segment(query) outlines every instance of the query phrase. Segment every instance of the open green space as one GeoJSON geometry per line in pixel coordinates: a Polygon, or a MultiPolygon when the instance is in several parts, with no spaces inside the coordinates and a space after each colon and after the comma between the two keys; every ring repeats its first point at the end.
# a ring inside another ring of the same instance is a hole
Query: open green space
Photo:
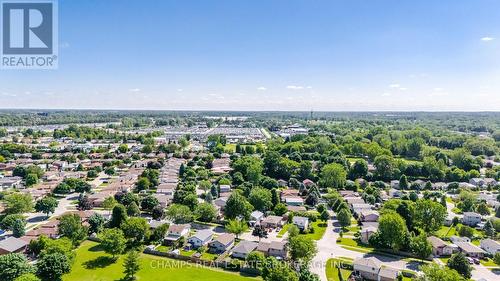
{"type": "MultiPolygon", "coordinates": [[[[246,277],[236,273],[211,268],[167,258],[141,254],[141,268],[137,275],[138,280],[177,281],[193,280],[216,281],[229,281],[260,280],[260,278],[246,277]]],[[[124,256],[120,256],[116,261],[112,260],[111,256],[103,252],[95,242],[86,241],[76,250],[76,258],[71,272],[63,277],[63,281],[81,281],[96,280],[103,281],[120,280],[124,277],[123,270],[123,266],[124,256]]]]}
{"type": "Polygon", "coordinates": [[[352,270],[348,270],[345,265],[349,265],[353,262],[345,259],[341,259],[333,258],[327,261],[326,268],[326,272],[327,280],[330,281],[334,281],[347,280],[351,274],[352,270]]]}

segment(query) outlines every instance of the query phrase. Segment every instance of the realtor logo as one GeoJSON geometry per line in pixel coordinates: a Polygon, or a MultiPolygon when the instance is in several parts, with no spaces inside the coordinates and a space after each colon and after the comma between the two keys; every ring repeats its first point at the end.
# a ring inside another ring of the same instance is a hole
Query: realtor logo
{"type": "Polygon", "coordinates": [[[1,67],[9,69],[52,69],[57,68],[58,63],[57,56],[57,2],[54,0],[33,0],[29,1],[17,0],[0,0],[1,30],[1,67]]]}

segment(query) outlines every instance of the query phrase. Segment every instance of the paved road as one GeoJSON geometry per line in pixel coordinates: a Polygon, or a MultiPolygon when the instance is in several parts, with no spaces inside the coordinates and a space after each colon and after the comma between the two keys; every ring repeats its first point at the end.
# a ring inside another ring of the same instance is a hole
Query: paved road
{"type": "Polygon", "coordinates": [[[328,281],[325,270],[327,261],[331,258],[338,257],[346,257],[354,259],[362,257],[374,257],[381,261],[384,265],[398,269],[406,269],[415,270],[415,264],[406,262],[406,261],[400,259],[374,254],[367,254],[342,248],[340,245],[336,244],[336,241],[339,237],[339,232],[340,228],[333,226],[338,222],[335,220],[329,220],[325,233],[321,240],[317,241],[318,252],[311,264],[311,271],[319,275],[322,281],[328,281]]]}
{"type": "Polygon", "coordinates": [[[74,193],[66,196],[66,197],[59,200],[59,204],[54,213],[53,212],[48,219],[45,214],[41,213],[27,213],[27,229],[31,229],[46,222],[51,218],[57,217],[63,214],[68,211],[72,211],[76,210],[74,205],[72,205],[72,201],[77,200],[79,195],[78,193],[74,193]]]}
{"type": "Polygon", "coordinates": [[[500,280],[500,273],[495,273],[490,270],[484,266],[482,265],[473,265],[474,268],[472,272],[472,279],[475,280],[484,279],[488,281],[496,281],[500,280]]]}

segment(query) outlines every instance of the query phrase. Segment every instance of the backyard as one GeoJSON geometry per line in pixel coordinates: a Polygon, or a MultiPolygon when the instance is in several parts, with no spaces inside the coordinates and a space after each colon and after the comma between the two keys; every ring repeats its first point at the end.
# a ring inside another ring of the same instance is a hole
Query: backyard
{"type": "MultiPolygon", "coordinates": [[[[137,275],[139,280],[179,281],[190,280],[223,281],[227,281],[234,280],[238,281],[249,280],[261,280],[258,278],[245,277],[237,273],[214,269],[171,259],[149,255],[141,254],[141,269],[137,275]]],[[[75,261],[71,272],[63,277],[63,281],[77,281],[98,280],[103,281],[110,280],[120,280],[124,277],[123,270],[123,263],[124,257],[120,256],[116,262],[111,259],[111,256],[103,252],[95,242],[86,241],[77,249],[75,261]]]]}

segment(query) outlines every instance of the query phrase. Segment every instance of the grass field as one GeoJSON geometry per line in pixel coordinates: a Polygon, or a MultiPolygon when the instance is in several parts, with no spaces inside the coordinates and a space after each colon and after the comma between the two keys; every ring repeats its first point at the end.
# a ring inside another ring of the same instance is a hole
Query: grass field
{"type": "Polygon", "coordinates": [[[342,264],[352,264],[352,261],[341,259],[332,259],[334,258],[327,260],[326,268],[326,272],[327,280],[330,281],[337,281],[341,280],[340,275],[342,275],[342,280],[347,280],[347,279],[350,275],[352,271],[347,269],[342,269],[342,264]],[[339,265],[340,269],[336,267],[339,265]]]}
{"type": "MultiPolygon", "coordinates": [[[[243,276],[239,274],[200,266],[171,259],[141,254],[141,269],[137,275],[138,280],[177,281],[193,280],[214,281],[238,281],[261,280],[260,278],[252,278],[243,276]]],[[[90,280],[99,281],[109,281],[120,280],[124,277],[123,270],[123,263],[124,257],[121,255],[115,263],[110,256],[99,249],[98,244],[94,242],[86,241],[82,245],[77,251],[76,259],[71,272],[63,277],[63,281],[86,281],[90,280]]]]}

